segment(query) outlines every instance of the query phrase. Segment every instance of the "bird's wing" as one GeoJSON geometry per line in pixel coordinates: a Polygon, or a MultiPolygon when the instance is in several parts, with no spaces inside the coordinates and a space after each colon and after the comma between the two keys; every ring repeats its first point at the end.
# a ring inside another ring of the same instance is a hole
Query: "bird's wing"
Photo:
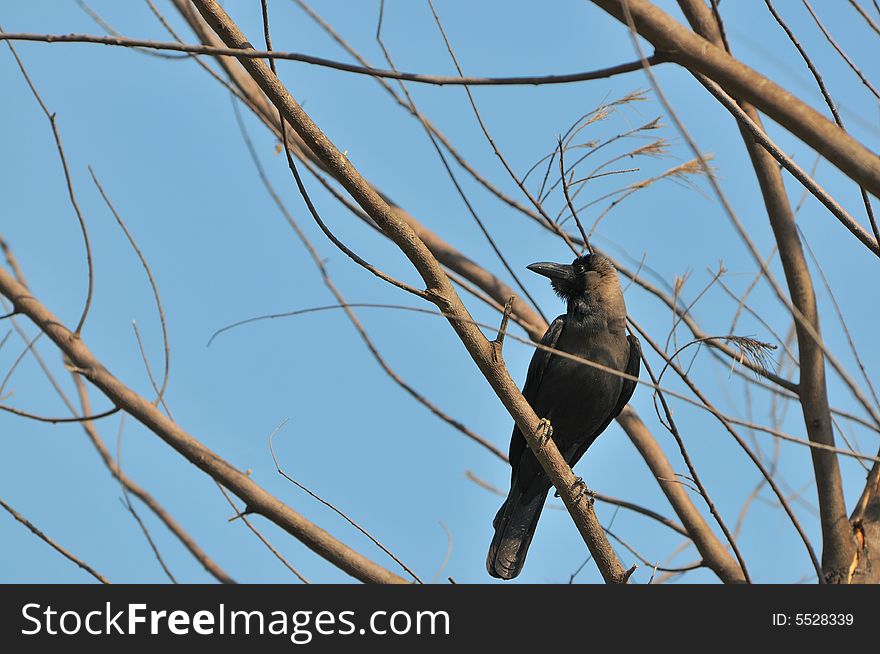
{"type": "MultiPolygon", "coordinates": [[[[539,389],[541,380],[550,363],[552,353],[542,349],[536,349],[530,363],[522,393],[531,406],[539,389]]],[[[541,344],[547,347],[555,348],[564,327],[565,315],[561,315],[553,321],[541,340],[541,344]]],[[[509,459],[514,468],[527,447],[525,439],[516,426],[514,426],[509,453],[509,459]]]]}
{"type": "MultiPolygon", "coordinates": [[[[631,398],[637,385],[635,380],[622,378],[622,384],[617,403],[607,418],[594,432],[591,437],[577,444],[562,454],[570,466],[574,466],[580,459],[589,447],[596,439],[622,411],[631,398]]],[[[629,334],[627,338],[629,343],[629,356],[626,368],[623,372],[637,379],[640,373],[641,351],[640,342],[636,336],[629,334]]]]}
{"type": "MultiPolygon", "coordinates": [[[[529,366],[525,383],[522,392],[526,400],[531,403],[540,385],[541,380],[549,364],[552,354],[546,350],[538,348],[534,353],[529,366]]],[[[555,348],[563,329],[566,315],[561,315],[554,320],[540,341],[541,345],[551,348],[555,348]]]]}
{"type": "MultiPolygon", "coordinates": [[[[639,378],[641,357],[641,351],[640,342],[634,334],[627,335],[630,347],[629,359],[625,371],[625,373],[635,378],[639,378]]],[[[618,416],[631,398],[637,385],[636,380],[624,379],[618,401],[611,415],[611,419],[618,416]]]]}

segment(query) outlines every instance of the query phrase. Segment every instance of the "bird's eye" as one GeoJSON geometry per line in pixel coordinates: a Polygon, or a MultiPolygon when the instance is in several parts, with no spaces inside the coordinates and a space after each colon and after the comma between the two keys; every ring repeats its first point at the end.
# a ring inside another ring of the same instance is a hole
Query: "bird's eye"
{"type": "Polygon", "coordinates": [[[573,267],[573,271],[576,275],[580,276],[584,274],[585,274],[586,270],[583,264],[575,264],[573,267]]]}

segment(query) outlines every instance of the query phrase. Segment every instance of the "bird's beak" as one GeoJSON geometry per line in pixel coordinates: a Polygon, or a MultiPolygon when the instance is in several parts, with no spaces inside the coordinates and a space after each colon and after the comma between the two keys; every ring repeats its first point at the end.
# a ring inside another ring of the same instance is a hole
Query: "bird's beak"
{"type": "Polygon", "coordinates": [[[531,263],[527,268],[532,271],[553,280],[567,280],[571,279],[573,275],[571,265],[548,262],[531,263]]]}

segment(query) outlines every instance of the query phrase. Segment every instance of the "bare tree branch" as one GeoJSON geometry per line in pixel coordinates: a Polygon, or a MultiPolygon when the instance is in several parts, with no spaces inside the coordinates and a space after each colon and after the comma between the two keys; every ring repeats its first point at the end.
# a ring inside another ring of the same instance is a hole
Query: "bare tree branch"
{"type": "MultiPolygon", "coordinates": [[[[48,43],[83,43],[141,49],[162,50],[214,56],[233,56],[247,58],[296,61],[356,74],[442,86],[449,85],[482,86],[543,85],[565,84],[607,78],[641,69],[641,62],[630,62],[596,70],[564,74],[534,76],[480,77],[442,76],[370,68],[299,53],[252,49],[243,53],[239,49],[173,42],[166,42],[117,36],[106,36],[83,34],[45,34],[0,32],[0,41],[25,41],[48,43]]],[[[667,59],[659,54],[648,59],[652,65],[663,63],[667,59]]]]}
{"type": "Polygon", "coordinates": [[[695,74],[697,79],[734,117],[752,136],[769,153],[787,170],[843,224],[853,235],[880,258],[880,242],[870,234],[826,191],[805,171],[783,152],[783,150],[772,141],[758,124],[729,96],[714,82],[703,75],[695,74]]]}
{"type": "MultiPolygon", "coordinates": [[[[823,350],[818,340],[819,320],[812,282],[795,226],[794,218],[776,162],[765,149],[743,132],[743,136],[759,181],[770,221],[779,250],[794,310],[801,372],[798,391],[806,428],[811,441],[834,447],[834,437],[826,384],[823,350]]],[[[822,520],[823,545],[821,579],[835,583],[846,581],[855,549],[847,520],[838,460],[834,454],[811,449],[822,520]]],[[[785,122],[776,112],[777,108],[764,103],[765,98],[757,98],[747,89],[732,82],[727,88],[738,100],[753,103],[755,107],[746,105],[745,110],[753,122],[760,127],[760,121],[756,109],[762,109],[823,154],[823,149],[785,122]]],[[[846,133],[806,106],[799,117],[803,124],[812,121],[809,129],[834,127],[839,135],[846,133]]],[[[723,49],[716,21],[716,30],[706,35],[716,41],[715,47],[703,40],[718,58],[727,58],[727,63],[736,62],[723,49]]],[[[632,6],[650,10],[651,20],[658,18],[659,12],[642,0],[624,0],[627,10],[632,6]]],[[[706,5],[696,0],[682,0],[690,9],[690,15],[708,12],[706,5]]],[[[689,61],[686,65],[692,72],[708,73],[689,61]]],[[[714,76],[715,81],[725,85],[729,82],[721,76],[714,76]]],[[[713,177],[713,187],[719,197],[723,197],[713,177]]],[[[740,64],[748,75],[757,76],[754,72],[740,64]]],[[[774,92],[769,81],[764,91],[774,92]]],[[[723,202],[725,209],[733,217],[728,204],[723,202]]],[[[678,25],[673,31],[688,30],[678,25]]],[[[836,165],[842,166],[837,160],[829,159],[836,165]]],[[[797,100],[789,96],[792,106],[797,100]]],[[[707,16],[701,23],[710,23],[707,16]]]]}
{"type": "MultiPolygon", "coordinates": [[[[354,199],[404,253],[425,281],[427,297],[450,317],[449,321],[480,370],[518,425],[568,508],[585,541],[596,559],[598,566],[607,582],[625,583],[628,576],[613,551],[596,519],[590,503],[577,493],[575,476],[550,438],[546,437],[546,423],[541,421],[523,397],[502,362],[494,360],[491,344],[470,321],[470,316],[438,261],[408,224],[401,220],[387,203],[359,173],[302,109],[262,60],[246,58],[241,63],[300,137],[340,182],[354,199]]],[[[212,0],[192,0],[199,12],[230,48],[251,48],[249,42],[220,6],[212,0]]]]}
{"type": "Polygon", "coordinates": [[[743,582],[744,578],[740,567],[716,535],[693,503],[686,490],[679,484],[669,481],[675,478],[675,472],[659,445],[653,437],[647,427],[634,411],[627,406],[617,419],[651,470],[655,478],[684,526],[706,565],[711,569],[723,580],[729,582],[743,582]]]}
{"type": "Polygon", "coordinates": [[[78,338],[55,316],[8,273],[0,268],[0,292],[10,300],[18,311],[27,316],[61,349],[83,376],[116,401],[118,406],[147,427],[191,462],[230,490],[246,503],[250,510],[271,520],[330,562],[362,581],[385,583],[402,583],[402,579],[343,544],[268,493],[250,479],[214,453],[159,411],[157,407],[135,392],[110,373],[88,348],[82,339],[78,338]]]}
{"type": "Polygon", "coordinates": [[[15,519],[26,527],[39,538],[45,542],[58,552],[104,584],[111,584],[109,580],[83,561],[58,544],[52,539],[45,534],[22,515],[10,506],[0,497],[0,506],[13,516],[15,519]]]}
{"type": "Polygon", "coordinates": [[[856,75],[876,99],[880,100],[880,92],[872,85],[863,72],[859,69],[848,55],[832,36],[818,16],[813,8],[807,0],[802,0],[803,3],[826,39],[844,60],[849,67],[856,75]]]}
{"type": "MultiPolygon", "coordinates": [[[[50,125],[64,175],[69,201],[76,215],[82,236],[85,250],[88,274],[87,283],[87,291],[82,312],[74,332],[79,336],[87,318],[91,305],[94,289],[94,269],[90,239],[84,217],[77,201],[70,172],[56,119],[56,114],[49,110],[27,72],[22,60],[13,46],[11,41],[7,41],[7,45],[15,60],[26,82],[50,125]]],[[[0,40],[6,35],[1,25],[0,26],[0,40]]]]}
{"type": "Polygon", "coordinates": [[[647,0],[591,0],[597,5],[625,24],[624,7],[628,6],[631,12],[635,29],[659,51],[667,53],[671,60],[695,72],[702,73],[723,87],[731,96],[752,104],[820,153],[845,174],[863,186],[876,197],[880,197],[880,158],[838,127],[789,92],[734,58],[721,48],[690,31],[647,0]]]}
{"type": "MultiPolygon", "coordinates": [[[[841,129],[845,129],[842,119],[827,89],[823,79],[817,68],[791,29],[778,13],[770,0],[764,0],[767,6],[773,16],[782,28],[805,62],[814,78],[831,113],[836,123],[841,129]]],[[[860,187],[860,191],[868,218],[876,241],[880,242],[880,232],[874,214],[871,202],[865,189],[860,187]]],[[[852,0],[850,1],[861,11],[861,7],[852,0]]],[[[867,14],[863,14],[868,18],[867,14]]]]}
{"type": "Polygon", "coordinates": [[[373,357],[386,374],[408,394],[439,418],[479,444],[501,459],[506,461],[506,455],[496,446],[457,420],[450,416],[399,376],[382,355],[339,289],[330,276],[326,266],[311,241],[292,216],[269,180],[259,159],[236,106],[234,104],[236,118],[247,148],[261,181],[286,221],[302,243],[320,273],[325,285],[344,308],[349,319],[373,357]]]}

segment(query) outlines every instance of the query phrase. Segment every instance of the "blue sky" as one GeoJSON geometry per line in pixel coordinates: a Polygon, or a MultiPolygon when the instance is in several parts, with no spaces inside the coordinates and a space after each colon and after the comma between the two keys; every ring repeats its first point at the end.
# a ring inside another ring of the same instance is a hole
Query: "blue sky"
{"type": "MultiPolygon", "coordinates": [[[[150,289],[139,262],[91,183],[86,166],[92,166],[150,262],[168,317],[171,343],[170,409],[181,426],[291,506],[345,542],[392,569],[395,565],[354,529],[275,473],[267,435],[286,418],[275,447],[286,472],[350,514],[426,579],[487,582],[484,560],[499,499],[465,478],[468,470],[497,486],[506,486],[509,472],[498,460],[417,405],[379,369],[341,311],[249,324],[205,345],[214,330],[245,317],[334,303],[315,267],[259,181],[237,128],[228,93],[190,60],[170,60],[98,45],[16,43],[16,47],[58,123],[95,253],[95,298],[82,338],[115,375],[146,396],[152,393],[130,323],[137,322],[154,371],[162,368],[162,340],[150,289]]],[[[166,581],[138,526],[120,502],[121,492],[77,425],[45,425],[4,414],[0,416],[0,497],[115,582],[166,581]]],[[[462,252],[509,279],[453,188],[421,127],[367,77],[280,61],[280,76],[308,113],[369,180],[462,252]]],[[[4,45],[0,54],[0,139],[4,154],[0,229],[18,258],[35,294],[70,327],[76,324],[86,293],[86,267],[79,227],[70,208],[50,130],[4,45]]],[[[437,7],[466,74],[479,75],[543,74],[600,68],[635,58],[626,30],[589,2],[438,2],[437,7]]],[[[602,220],[598,242],[615,255],[645,260],[667,283],[689,273],[681,297],[694,300],[723,261],[726,284],[742,292],[757,268],[706,184],[663,181],[635,194],[602,220]]],[[[214,483],[129,417],[122,442],[123,469],[158,498],[220,565],[238,580],[288,583],[296,580],[233,515],[214,483]]],[[[366,308],[357,314],[393,368],[438,406],[505,450],[512,422],[445,321],[428,316],[366,308]]],[[[584,112],[650,83],[639,73],[567,86],[478,88],[474,96],[496,142],[519,174],[554,147],[556,137],[584,112]]],[[[685,71],[666,64],[655,69],[659,82],[703,151],[711,154],[721,186],[764,255],[774,242],[736,124],[685,71]]],[[[878,366],[876,289],[867,275],[877,260],[810,197],[796,217],[840,304],[870,375],[878,366]]],[[[724,429],[706,413],[672,402],[688,448],[716,504],[730,526],[760,477],[724,429]]],[[[761,1],[721,4],[735,54],[820,110],[824,107],[809,74],[761,1]]],[[[268,132],[249,114],[246,124],[270,177],[350,302],[417,303],[353,264],[312,223],[268,132]]],[[[528,289],[551,318],[563,309],[543,279],[524,270],[533,260],[565,260],[571,255],[548,233],[496,200],[456,168],[467,194],[528,289]]],[[[764,490],[737,538],[756,581],[809,581],[810,560],[790,523],[764,490]]],[[[816,61],[852,133],[876,152],[879,129],[876,101],[824,41],[800,3],[777,3],[816,61]]],[[[592,488],[674,515],[624,433],[614,424],[576,468],[592,488]]],[[[460,87],[410,87],[417,105],[482,173],[518,199],[517,190],[489,148],[460,87]]],[[[437,74],[455,73],[426,3],[388,1],[383,34],[400,69],[437,74]]],[[[90,581],[4,513],[0,518],[0,582],[90,581]]],[[[546,510],[520,582],[565,582],[586,557],[583,543],[565,512],[546,510]]],[[[584,132],[600,141],[660,115],[672,156],[632,163],[642,170],[596,186],[593,196],[662,171],[692,156],[651,93],[584,132]]],[[[357,252],[391,274],[415,284],[418,276],[396,248],[356,220],[307,176],[316,206],[335,233],[357,252]]],[[[101,33],[74,1],[31,0],[2,3],[0,23],[7,32],[101,33]]],[[[291,1],[270,2],[274,47],[345,60],[347,56],[291,1]]],[[[869,78],[880,78],[877,37],[848,5],[819,0],[813,5],[869,78]]],[[[378,2],[315,1],[315,8],[374,64],[383,61],[374,37],[378,2]]],[[[600,519],[651,561],[663,561],[682,539],[643,517],[597,504],[600,519]]],[[[65,415],[65,408],[29,356],[12,375],[4,402],[46,415],[65,415]]],[[[720,409],[745,416],[747,398],[742,381],[702,351],[692,371],[720,409]]],[[[96,1],[91,5],[123,35],[168,40],[145,3],[96,1]]],[[[262,519],[258,528],[312,581],[343,582],[350,578],[262,519]]],[[[138,508],[167,563],[180,582],[212,580],[145,507],[138,508]]],[[[788,488],[815,504],[808,451],[782,443],[779,466],[788,488]]],[[[663,343],[672,323],[667,309],[634,286],[626,294],[629,313],[663,343]]],[[[728,334],[735,305],[716,284],[692,310],[709,334],[728,334]]],[[[823,161],[816,178],[854,215],[866,223],[857,188],[823,161]]],[[[686,471],[672,439],[657,420],[650,392],[642,386],[632,400],[680,473],[686,471]]],[[[827,293],[816,278],[826,343],[856,372],[827,293]]],[[[765,285],[758,285],[749,303],[775,330],[786,331],[785,311],[765,285]]],[[[234,1],[226,7],[254,44],[261,35],[259,2],[234,1]]],[[[812,168],[816,155],[769,120],[766,129],[804,168],[812,168]]],[[[504,355],[515,380],[523,380],[532,349],[508,340],[504,355]]],[[[849,508],[861,492],[865,471],[850,458],[841,462],[849,508]]],[[[795,500],[797,515],[819,548],[818,519],[808,506],[795,500]]],[[[0,352],[0,370],[8,370],[24,346],[15,333],[0,352]]],[[[736,333],[774,342],[764,325],[745,315],[736,333]]],[[[832,405],[857,410],[836,377],[828,376],[832,405]]],[[[876,435],[843,424],[865,452],[877,452],[876,435]]],[[[804,437],[798,406],[790,405],[780,428],[804,437]]],[[[73,393],[54,349],[41,341],[37,348],[73,393]]],[[[115,453],[119,419],[99,422],[101,435],[115,453]]],[[[465,296],[475,317],[495,325],[498,316],[465,296]]],[[[766,423],[770,401],[756,393],[753,418],[766,423]]],[[[195,40],[166,1],[158,5],[189,40],[195,40]]],[[[768,453],[775,447],[770,435],[742,432],[768,453]]],[[[594,566],[586,565],[576,581],[599,582],[594,566]]],[[[715,579],[702,569],[683,578],[697,583],[715,579]]],[[[92,405],[100,412],[108,401],[93,390],[92,405]]],[[[643,565],[634,579],[646,583],[652,571],[643,565]]],[[[674,560],[680,565],[694,560],[692,548],[674,560]]],[[[802,189],[785,179],[795,204],[802,189]]],[[[680,19],[674,2],[657,3],[680,19]]]]}

